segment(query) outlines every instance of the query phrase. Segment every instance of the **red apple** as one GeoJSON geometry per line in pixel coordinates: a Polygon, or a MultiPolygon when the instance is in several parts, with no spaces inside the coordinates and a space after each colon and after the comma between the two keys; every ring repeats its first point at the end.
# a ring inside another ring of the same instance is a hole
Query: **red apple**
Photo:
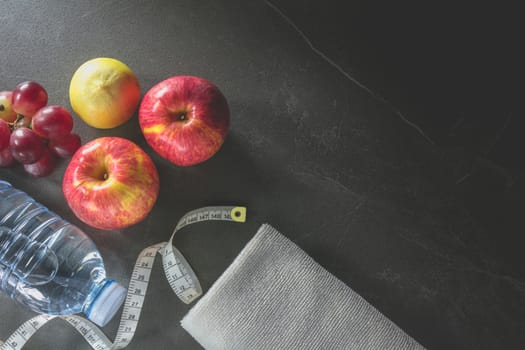
{"type": "Polygon", "coordinates": [[[139,222],[145,218],[151,210],[157,198],[159,189],[159,177],[155,166],[151,159],[139,146],[128,140],[117,137],[102,137],[91,141],[79,148],[72,158],[65,172],[62,186],[67,203],[78,218],[90,226],[105,230],[122,229],[139,222]]]}
{"type": "Polygon", "coordinates": [[[226,99],[215,85],[204,79],[192,76],[175,76],[158,83],[147,92],[142,101],[139,111],[139,124],[147,142],[159,155],[177,165],[186,166],[198,164],[212,157],[222,145],[227,134],[229,126],[229,109],[226,99]]]}

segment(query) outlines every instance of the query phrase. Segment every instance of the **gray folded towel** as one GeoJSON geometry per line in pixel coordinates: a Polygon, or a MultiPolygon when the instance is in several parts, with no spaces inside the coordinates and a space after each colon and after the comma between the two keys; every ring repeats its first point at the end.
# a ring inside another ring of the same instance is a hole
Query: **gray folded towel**
{"type": "Polygon", "coordinates": [[[269,349],[273,350],[346,349],[425,349],[350,288],[319,265],[301,249],[271,226],[264,224],[231,265],[182,320],[182,325],[206,350],[249,350],[269,349]]]}

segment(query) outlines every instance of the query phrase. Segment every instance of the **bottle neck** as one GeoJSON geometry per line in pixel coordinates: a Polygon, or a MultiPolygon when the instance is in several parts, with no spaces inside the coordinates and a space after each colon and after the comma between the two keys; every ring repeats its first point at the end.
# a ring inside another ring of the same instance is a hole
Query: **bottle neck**
{"type": "Polygon", "coordinates": [[[93,284],[93,287],[89,293],[82,307],[82,312],[87,315],[89,314],[92,307],[94,303],[97,298],[102,292],[102,291],[113,281],[108,279],[104,279],[99,282],[93,284]]]}
{"type": "Polygon", "coordinates": [[[100,326],[104,326],[111,320],[126,298],[126,289],[121,286],[113,280],[106,280],[102,287],[96,294],[93,299],[84,311],[88,319],[100,326]]]}

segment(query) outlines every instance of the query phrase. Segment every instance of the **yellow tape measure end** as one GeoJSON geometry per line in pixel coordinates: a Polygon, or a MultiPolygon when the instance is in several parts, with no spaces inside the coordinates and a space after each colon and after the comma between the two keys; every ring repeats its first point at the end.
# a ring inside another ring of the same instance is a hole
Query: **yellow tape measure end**
{"type": "Polygon", "coordinates": [[[234,207],[231,211],[230,215],[231,215],[232,220],[236,222],[245,222],[246,220],[246,211],[247,211],[246,207],[234,207]]]}

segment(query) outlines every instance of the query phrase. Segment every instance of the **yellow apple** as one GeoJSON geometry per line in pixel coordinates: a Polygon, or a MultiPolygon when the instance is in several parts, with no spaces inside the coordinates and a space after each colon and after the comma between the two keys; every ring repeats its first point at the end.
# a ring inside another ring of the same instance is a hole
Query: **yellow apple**
{"type": "Polygon", "coordinates": [[[69,91],[70,102],[73,109],[84,122],[93,127],[101,129],[113,128],[126,122],[132,117],[138,105],[140,98],[140,88],[138,80],[134,73],[127,65],[120,61],[112,58],[101,57],[87,61],[78,68],[71,79],[69,91]]]}

